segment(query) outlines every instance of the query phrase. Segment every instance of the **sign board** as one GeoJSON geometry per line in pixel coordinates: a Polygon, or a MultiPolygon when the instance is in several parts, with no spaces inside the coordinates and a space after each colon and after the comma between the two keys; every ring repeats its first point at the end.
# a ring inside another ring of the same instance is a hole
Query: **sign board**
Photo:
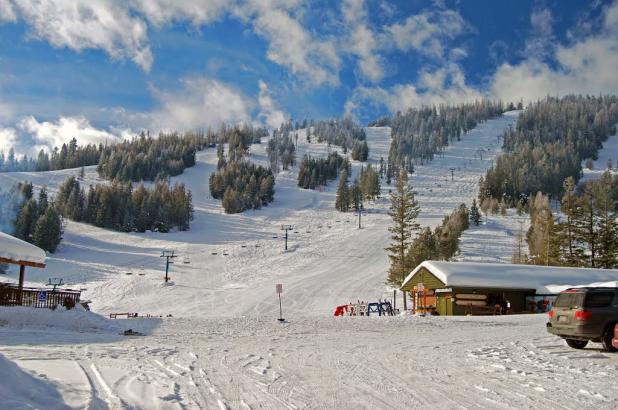
{"type": "Polygon", "coordinates": [[[443,289],[437,289],[436,288],[435,293],[450,293],[452,292],[452,288],[445,288],[443,289]]]}
{"type": "Polygon", "coordinates": [[[283,285],[281,284],[276,284],[276,293],[280,294],[282,293],[283,285]]]}
{"type": "Polygon", "coordinates": [[[47,292],[45,291],[39,291],[38,294],[37,298],[39,303],[45,303],[47,298],[47,292]]]}

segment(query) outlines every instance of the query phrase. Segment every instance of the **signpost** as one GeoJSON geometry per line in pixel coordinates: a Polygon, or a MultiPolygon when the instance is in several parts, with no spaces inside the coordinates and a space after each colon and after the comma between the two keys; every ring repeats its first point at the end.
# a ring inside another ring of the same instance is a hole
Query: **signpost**
{"type": "Polygon", "coordinates": [[[279,299],[280,311],[280,315],[278,319],[278,321],[282,322],[286,320],[282,317],[282,309],[281,294],[283,290],[283,285],[281,284],[276,284],[276,291],[278,295],[279,299]]]}
{"type": "Polygon", "coordinates": [[[42,290],[40,291],[39,291],[37,296],[38,302],[43,304],[46,302],[47,298],[47,291],[42,290]]]}

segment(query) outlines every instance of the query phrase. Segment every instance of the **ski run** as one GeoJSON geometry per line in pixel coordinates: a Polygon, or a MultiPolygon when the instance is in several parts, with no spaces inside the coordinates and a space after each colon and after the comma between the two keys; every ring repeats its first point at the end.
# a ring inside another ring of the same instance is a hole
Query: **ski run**
{"type": "MultiPolygon", "coordinates": [[[[59,251],[47,257],[45,270],[28,269],[25,284],[41,286],[50,277],[62,277],[68,287],[86,289],[81,298],[90,300],[93,313],[80,310],[35,312],[25,308],[0,308],[0,408],[175,409],[346,408],[547,408],[588,409],[615,408],[618,397],[614,382],[618,373],[618,356],[603,352],[596,343],[581,352],[572,349],[545,331],[546,314],[496,317],[331,317],[335,306],[353,301],[392,298],[392,290],[384,284],[389,263],[384,248],[389,244],[388,185],[382,180],[382,197],[367,204],[358,230],[358,215],[334,210],[336,181],[331,181],[322,192],[297,188],[297,168],[277,174],[275,201],[263,209],[232,215],[223,214],[220,202],[209,197],[208,175],[216,169],[216,152],[213,148],[199,152],[196,165],[171,181],[184,182],[192,192],[196,216],[188,232],[126,234],[68,221],[59,251]],[[158,256],[167,248],[179,255],[171,269],[172,284],[163,285],[164,260],[158,256]],[[109,320],[102,318],[113,312],[137,312],[162,318],[109,320]],[[279,305],[274,284],[283,283],[283,323],[278,323],[279,305]],[[286,252],[281,225],[292,225],[286,252]],[[144,336],[119,335],[130,328],[144,336]]],[[[480,124],[429,163],[417,166],[410,180],[421,206],[420,225],[433,227],[462,202],[469,206],[478,193],[478,180],[501,149],[500,135],[517,121],[517,111],[480,124]]],[[[512,214],[493,216],[464,232],[457,261],[510,262],[518,229],[527,229],[528,219],[512,214]]],[[[46,185],[52,194],[67,176],[79,173],[75,169],[38,173],[2,173],[0,179],[3,188],[26,179],[38,187],[46,185]]],[[[389,156],[390,128],[367,128],[371,164],[389,156]]],[[[325,156],[333,147],[307,141],[301,129],[297,155],[325,156]]],[[[250,160],[266,166],[265,143],[251,146],[250,160]]],[[[86,169],[84,184],[105,183],[91,166],[86,169]]],[[[361,163],[353,162],[352,180],[360,171],[361,163]]],[[[7,277],[15,281],[19,271],[11,269],[7,277]]],[[[602,152],[599,161],[610,157],[602,152]]]]}

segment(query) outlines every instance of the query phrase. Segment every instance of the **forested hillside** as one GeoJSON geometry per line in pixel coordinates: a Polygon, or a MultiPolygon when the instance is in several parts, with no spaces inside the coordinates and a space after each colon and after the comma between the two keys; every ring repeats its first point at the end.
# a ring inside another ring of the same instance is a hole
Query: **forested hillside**
{"type": "Polygon", "coordinates": [[[388,159],[387,176],[389,182],[393,175],[398,175],[398,168],[405,168],[409,172],[413,172],[413,164],[417,159],[422,163],[430,160],[454,140],[459,140],[462,134],[467,132],[475,127],[481,122],[498,116],[503,113],[505,109],[502,102],[483,101],[455,106],[444,105],[420,108],[410,108],[404,113],[398,112],[393,118],[382,118],[371,125],[391,127],[392,141],[388,159]]]}
{"type": "Polygon", "coordinates": [[[563,191],[563,181],[568,177],[573,177],[576,183],[581,175],[581,160],[588,158],[595,158],[604,141],[611,135],[616,132],[615,125],[618,120],[618,98],[614,96],[593,97],[589,96],[568,96],[561,99],[550,97],[530,105],[520,114],[516,127],[504,134],[504,154],[498,157],[493,168],[488,171],[480,190],[484,196],[502,200],[511,205],[521,202],[526,203],[529,196],[540,191],[558,198],[563,191]]]}
{"type": "Polygon", "coordinates": [[[16,237],[34,244],[44,250],[53,253],[62,239],[62,220],[53,202],[48,197],[47,189],[42,186],[36,199],[34,195],[34,189],[31,182],[17,183],[6,191],[0,190],[0,222],[1,220],[0,231],[12,234],[16,237]]]}
{"type": "Polygon", "coordinates": [[[173,228],[183,231],[189,229],[190,222],[193,218],[193,209],[191,192],[187,190],[183,184],[176,184],[170,187],[166,180],[157,180],[153,189],[148,189],[141,183],[135,190],[130,182],[115,181],[110,185],[103,185],[91,186],[86,191],[75,177],[69,177],[60,185],[58,193],[55,198],[55,206],[59,213],[66,218],[78,222],[85,222],[100,227],[125,232],[143,232],[147,230],[166,232],[173,228]]]}
{"type": "Polygon", "coordinates": [[[75,168],[84,166],[95,165],[99,163],[100,156],[104,148],[102,144],[98,145],[91,144],[84,146],[79,146],[77,141],[74,137],[68,144],[63,144],[60,149],[56,148],[50,153],[40,150],[36,159],[34,157],[29,158],[25,155],[19,158],[15,153],[14,149],[10,148],[6,157],[4,152],[0,152],[0,172],[15,172],[26,171],[24,172],[58,170],[70,168],[75,168]]]}
{"type": "Polygon", "coordinates": [[[526,262],[546,265],[579,266],[597,268],[618,268],[618,208],[618,177],[606,171],[600,179],[587,182],[576,188],[575,182],[572,177],[567,178],[563,184],[564,194],[561,199],[561,214],[556,214],[550,205],[549,198],[540,192],[530,198],[529,206],[531,225],[526,237],[531,254],[526,258],[513,261],[519,263],[526,262]]]}
{"type": "Polygon", "coordinates": [[[360,141],[366,141],[366,136],[365,131],[355,122],[350,118],[347,117],[342,119],[336,119],[324,121],[319,121],[313,122],[312,134],[318,142],[325,142],[343,147],[346,151],[353,148],[355,142],[360,141]]]}
{"type": "Polygon", "coordinates": [[[325,186],[330,180],[336,179],[340,171],[346,170],[349,174],[350,170],[350,164],[348,160],[334,152],[329,154],[327,158],[315,158],[305,155],[301,162],[298,177],[298,186],[305,189],[316,189],[321,186],[325,186]]]}

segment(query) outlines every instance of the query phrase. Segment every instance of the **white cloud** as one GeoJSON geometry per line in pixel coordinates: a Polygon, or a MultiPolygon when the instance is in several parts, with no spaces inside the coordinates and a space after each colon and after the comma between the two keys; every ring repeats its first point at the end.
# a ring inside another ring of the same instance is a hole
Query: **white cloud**
{"type": "Polygon", "coordinates": [[[11,128],[0,128],[0,151],[4,152],[6,153],[10,148],[15,146],[17,142],[17,137],[15,129],[11,128]]]}
{"type": "Polygon", "coordinates": [[[539,59],[543,59],[552,54],[555,38],[552,30],[553,20],[553,16],[548,8],[535,8],[530,17],[530,22],[532,31],[532,35],[527,39],[524,54],[527,57],[533,57],[539,59]]]}
{"type": "Polygon", "coordinates": [[[148,42],[147,25],[139,18],[134,16],[124,3],[111,0],[13,0],[13,10],[31,26],[31,36],[49,41],[54,47],[65,47],[78,51],[86,49],[102,49],[115,59],[129,58],[146,71],[150,69],[153,58],[148,42]]]}
{"type": "Polygon", "coordinates": [[[187,130],[192,130],[217,126],[223,123],[231,123],[250,122],[252,102],[240,92],[227,85],[214,80],[201,77],[193,77],[182,80],[182,86],[179,90],[169,91],[154,90],[154,96],[161,106],[151,114],[152,126],[161,129],[170,129],[182,131],[187,130]]]}
{"type": "Polygon", "coordinates": [[[15,11],[14,6],[10,0],[0,0],[0,22],[12,22],[16,21],[17,17],[15,11]]]}
{"type": "Polygon", "coordinates": [[[442,10],[440,11],[427,11],[409,17],[402,23],[397,23],[388,27],[387,30],[398,49],[406,52],[413,50],[421,54],[436,58],[444,58],[446,45],[444,41],[455,37],[463,33],[467,27],[465,21],[457,11],[451,10],[442,10]]]}
{"type": "Polygon", "coordinates": [[[13,108],[8,104],[0,100],[0,124],[1,124],[10,120],[13,116],[13,108]]]}
{"type": "Polygon", "coordinates": [[[209,23],[215,20],[219,17],[228,9],[234,6],[233,1],[223,0],[130,0],[133,7],[145,16],[149,22],[156,26],[160,26],[175,21],[190,21],[193,25],[197,26],[209,23]]]}
{"type": "Polygon", "coordinates": [[[378,43],[376,36],[372,30],[368,27],[367,16],[364,6],[364,0],[345,0],[342,5],[342,12],[344,17],[344,21],[348,32],[348,37],[345,45],[347,50],[358,57],[358,68],[363,77],[373,82],[379,82],[384,76],[384,71],[379,54],[377,53],[378,43]]]}
{"type": "Polygon", "coordinates": [[[277,106],[277,105],[273,99],[266,83],[260,80],[259,83],[259,90],[258,102],[260,110],[258,117],[262,123],[271,128],[277,128],[287,120],[287,116],[277,106]]]}
{"type": "Polygon", "coordinates": [[[468,86],[465,81],[465,77],[459,66],[453,63],[449,63],[443,67],[432,72],[424,71],[420,73],[418,84],[397,84],[387,89],[380,87],[357,87],[345,105],[346,115],[354,115],[368,106],[385,106],[392,113],[405,110],[409,108],[443,104],[456,104],[468,101],[472,101],[483,98],[483,93],[473,87],[468,86]]]}
{"type": "Polygon", "coordinates": [[[29,25],[31,36],[48,42],[56,48],[66,47],[76,51],[87,49],[102,49],[114,59],[130,59],[146,71],[150,70],[153,60],[148,34],[148,24],[157,27],[174,22],[189,22],[196,26],[206,25],[224,15],[230,15],[253,27],[254,32],[268,42],[267,58],[288,69],[294,74],[315,85],[338,84],[338,72],[340,64],[335,38],[318,38],[304,28],[296,14],[301,14],[304,0],[247,0],[243,1],[219,0],[132,0],[125,2],[110,0],[0,0],[0,23],[22,19],[29,25]]]}
{"type": "Polygon", "coordinates": [[[90,123],[85,117],[61,117],[55,122],[47,121],[39,122],[34,116],[29,116],[24,118],[18,123],[18,127],[22,133],[32,137],[34,143],[38,147],[45,147],[46,150],[51,151],[54,147],[58,147],[75,137],[80,145],[106,143],[111,143],[119,141],[120,137],[109,132],[95,128],[90,123]]]}
{"type": "Polygon", "coordinates": [[[518,64],[503,64],[498,68],[491,81],[490,90],[493,96],[508,101],[515,101],[522,99],[529,101],[541,98],[547,95],[562,95],[574,93],[591,94],[601,94],[618,93],[618,77],[614,74],[618,65],[618,30],[616,25],[618,18],[618,2],[606,9],[601,30],[598,34],[574,39],[569,45],[557,45],[552,51],[550,57],[556,62],[553,66],[540,60],[536,55],[518,64]]]}
{"type": "Polygon", "coordinates": [[[269,44],[267,55],[268,59],[282,66],[286,67],[294,74],[306,79],[313,85],[338,84],[338,72],[340,61],[333,39],[320,40],[315,38],[302,26],[300,22],[288,12],[287,7],[273,1],[265,1],[263,2],[252,2],[246,7],[238,10],[238,15],[242,18],[253,17],[253,26],[256,33],[267,40],[269,44]]]}

